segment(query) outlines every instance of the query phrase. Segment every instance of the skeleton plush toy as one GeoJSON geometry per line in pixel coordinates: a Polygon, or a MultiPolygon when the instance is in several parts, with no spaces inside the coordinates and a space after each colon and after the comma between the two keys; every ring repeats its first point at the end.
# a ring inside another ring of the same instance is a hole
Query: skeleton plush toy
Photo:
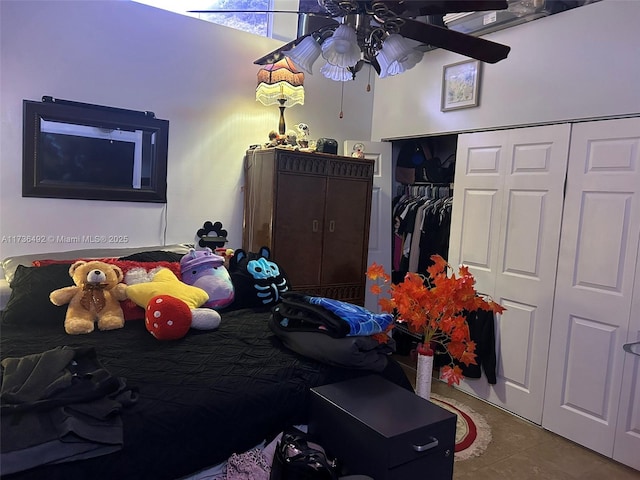
{"type": "Polygon", "coordinates": [[[234,307],[270,307],[280,302],[282,294],[290,289],[290,284],[283,270],[277,263],[270,259],[270,249],[263,246],[257,253],[245,251],[241,249],[236,250],[230,261],[229,271],[233,283],[235,294],[234,307]]]}

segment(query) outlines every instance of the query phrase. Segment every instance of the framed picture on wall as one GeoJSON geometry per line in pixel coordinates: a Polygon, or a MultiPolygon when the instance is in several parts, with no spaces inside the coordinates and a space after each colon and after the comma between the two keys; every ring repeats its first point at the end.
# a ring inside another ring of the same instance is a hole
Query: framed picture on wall
{"type": "Polygon", "coordinates": [[[478,106],[479,102],[479,87],[481,72],[481,62],[478,60],[469,60],[443,66],[443,72],[441,112],[478,106]]]}

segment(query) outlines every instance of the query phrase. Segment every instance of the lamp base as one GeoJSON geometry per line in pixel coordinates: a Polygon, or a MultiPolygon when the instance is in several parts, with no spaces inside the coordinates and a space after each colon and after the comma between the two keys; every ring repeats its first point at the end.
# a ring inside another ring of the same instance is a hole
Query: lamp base
{"type": "Polygon", "coordinates": [[[280,109],[279,128],[279,133],[280,135],[284,135],[286,131],[286,127],[284,115],[285,105],[286,99],[279,99],[280,104],[279,109],[280,109]]]}

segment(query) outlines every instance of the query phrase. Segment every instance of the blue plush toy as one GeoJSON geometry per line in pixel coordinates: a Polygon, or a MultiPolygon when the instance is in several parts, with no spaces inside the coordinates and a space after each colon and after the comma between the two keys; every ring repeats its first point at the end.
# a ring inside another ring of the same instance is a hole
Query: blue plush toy
{"type": "Polygon", "coordinates": [[[214,309],[221,309],[232,303],[234,299],[234,288],[229,273],[224,265],[224,258],[218,255],[214,254],[210,248],[206,248],[202,250],[191,249],[188,253],[184,255],[180,261],[180,265],[182,280],[186,284],[198,287],[205,291],[209,296],[209,300],[202,306],[214,309]]]}

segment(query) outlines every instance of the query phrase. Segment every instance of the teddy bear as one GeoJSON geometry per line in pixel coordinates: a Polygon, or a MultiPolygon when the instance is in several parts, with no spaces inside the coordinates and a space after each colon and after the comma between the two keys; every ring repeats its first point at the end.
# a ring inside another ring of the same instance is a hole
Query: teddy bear
{"type": "Polygon", "coordinates": [[[124,314],[119,302],[126,299],[125,286],[122,282],[124,276],[122,271],[118,266],[99,261],[86,261],[78,260],[69,267],[69,274],[76,285],[58,289],[51,292],[49,298],[54,305],[60,306],[68,304],[64,325],[65,331],[69,334],[85,334],[93,331],[97,319],[99,330],[111,330],[124,327],[124,314]]]}

